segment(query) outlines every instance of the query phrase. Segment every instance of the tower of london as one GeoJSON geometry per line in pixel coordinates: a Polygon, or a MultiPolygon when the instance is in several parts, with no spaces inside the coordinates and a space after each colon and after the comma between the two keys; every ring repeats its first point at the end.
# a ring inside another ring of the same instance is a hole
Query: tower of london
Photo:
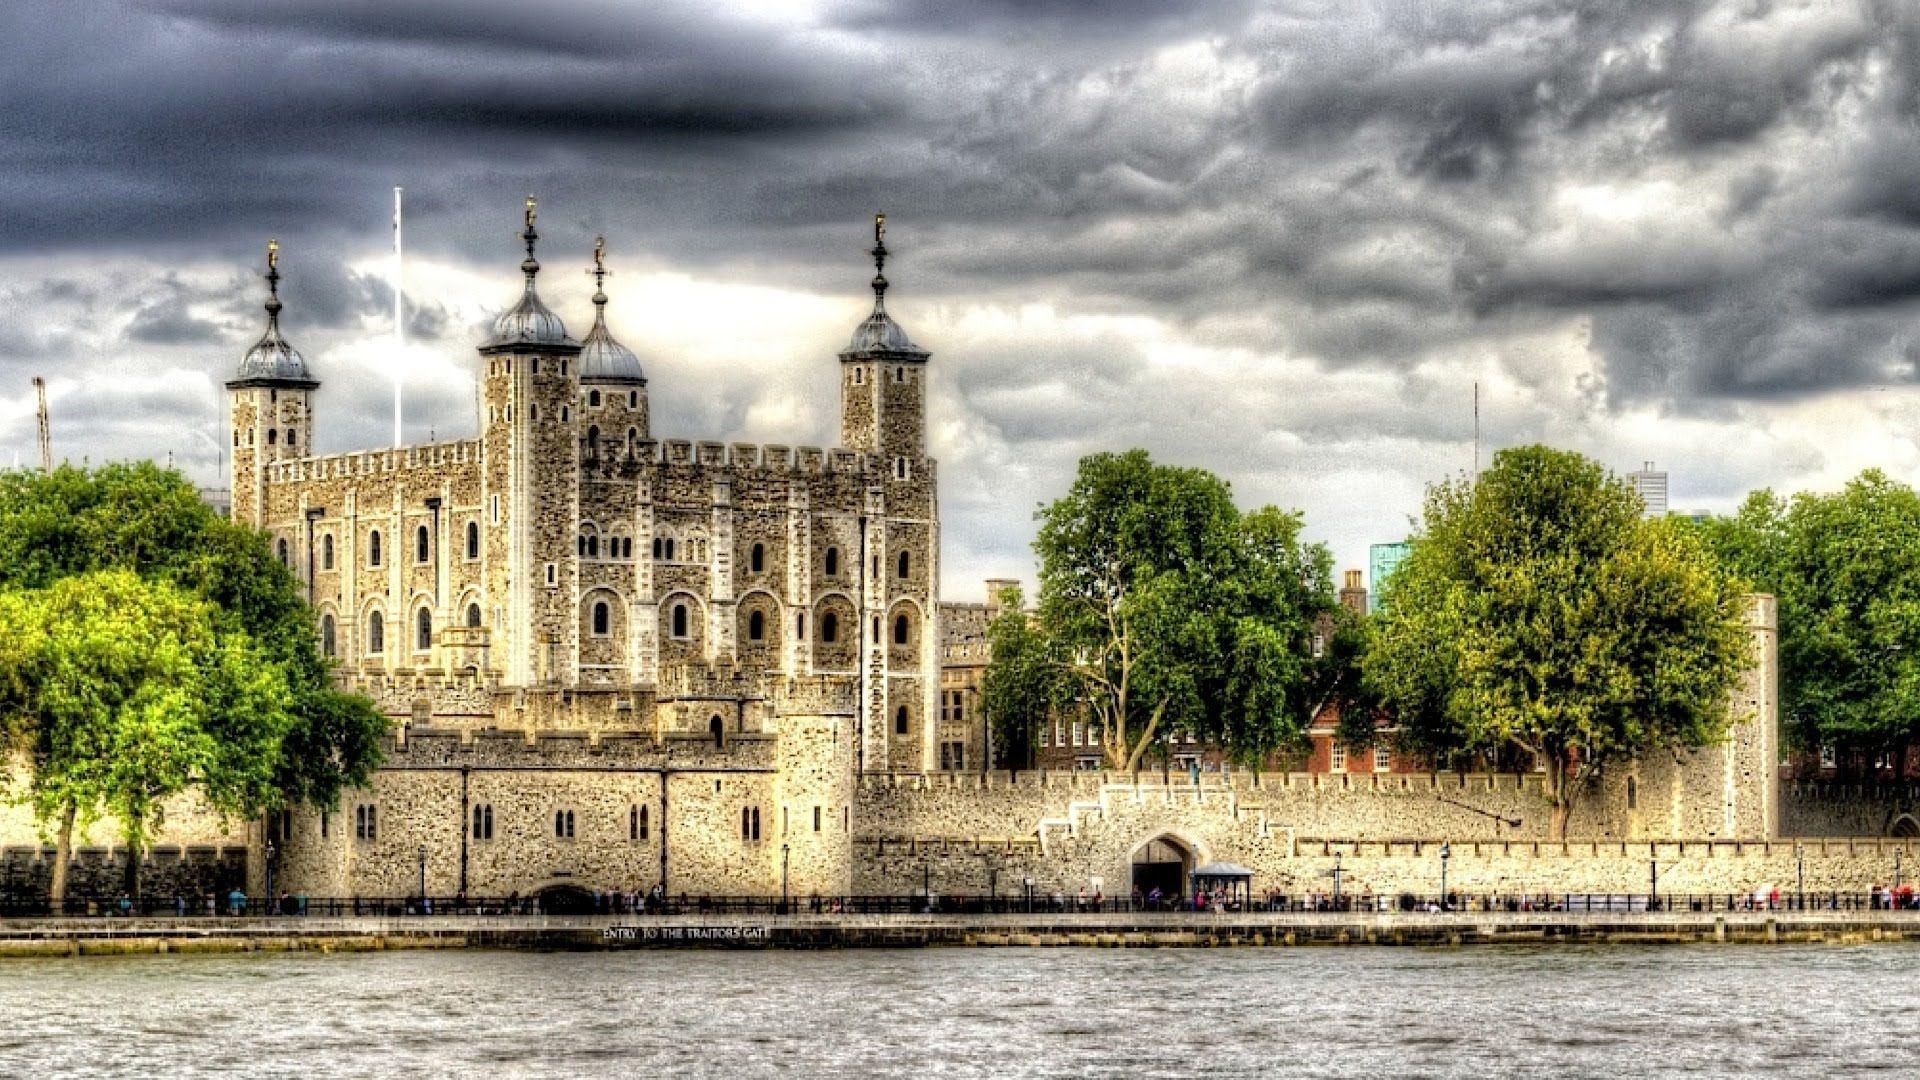
{"type": "Polygon", "coordinates": [[[274,819],[281,883],[319,894],[396,895],[417,886],[502,895],[568,883],[605,888],[662,882],[671,889],[768,893],[782,877],[793,890],[841,892],[847,881],[856,774],[919,774],[934,766],[939,662],[937,469],[925,450],[927,353],[886,311],[885,217],[875,217],[873,308],[838,354],[842,445],[822,448],[658,438],[651,427],[646,372],[606,322],[602,245],[595,244],[594,319],[578,339],[540,297],[535,200],[525,204],[521,290],[477,349],[481,429],[472,439],[314,457],[317,378],[281,329],[278,252],[269,250],[267,328],[228,383],[233,517],[265,531],[275,552],[305,583],[322,646],[345,685],[365,693],[396,721],[396,743],[374,785],[332,813],[287,813],[274,819]]]}

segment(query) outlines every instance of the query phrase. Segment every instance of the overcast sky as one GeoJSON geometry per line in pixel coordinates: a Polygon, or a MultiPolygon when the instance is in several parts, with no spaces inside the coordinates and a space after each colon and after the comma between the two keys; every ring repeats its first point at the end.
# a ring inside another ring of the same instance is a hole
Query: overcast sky
{"type": "Polygon", "coordinates": [[[983,576],[1031,574],[1032,509],[1063,491],[1081,454],[1135,446],[1225,475],[1243,503],[1297,508],[1343,566],[1363,566],[1367,543],[1403,536],[1426,484],[1472,466],[1472,384],[1479,382],[1485,448],[1541,440],[1586,451],[1622,472],[1650,459],[1670,471],[1674,506],[1725,510],[1752,487],[1827,488],[1874,464],[1911,483],[1920,472],[1920,17],[1912,0],[1165,3],[1161,0],[853,0],[837,3],[166,0],[138,3],[9,0],[0,18],[0,464],[34,460],[31,374],[50,379],[56,454],[72,458],[168,457],[205,483],[222,481],[220,385],[260,329],[262,247],[281,240],[285,330],[320,380],[316,443],[323,453],[390,442],[390,370],[408,372],[408,442],[474,432],[473,347],[487,318],[516,298],[520,199],[540,195],[544,294],[578,336],[588,327],[592,236],[607,234],[611,324],[647,367],[657,436],[820,444],[836,435],[835,355],[868,305],[870,213],[889,213],[889,307],[933,358],[930,443],[941,464],[947,596],[978,599],[983,576]],[[388,219],[393,185],[407,188],[409,351],[391,345],[388,219]]]}

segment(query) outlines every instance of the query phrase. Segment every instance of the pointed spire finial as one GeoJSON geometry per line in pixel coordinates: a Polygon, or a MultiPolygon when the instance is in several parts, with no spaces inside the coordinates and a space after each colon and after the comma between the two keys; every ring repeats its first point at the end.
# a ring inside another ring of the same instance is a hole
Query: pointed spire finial
{"type": "Polygon", "coordinates": [[[270,328],[277,325],[277,315],[283,307],[277,296],[277,288],[280,276],[277,266],[278,252],[279,248],[277,239],[269,239],[267,247],[267,272],[265,276],[269,286],[269,297],[265,305],[269,318],[270,328]]]}
{"type": "Polygon", "coordinates": [[[885,224],[885,214],[877,211],[874,220],[875,247],[870,251],[875,260],[876,274],[871,283],[876,297],[875,310],[876,314],[884,310],[884,294],[888,286],[887,280],[884,276],[884,265],[888,252],[884,244],[885,224]]]}
{"type": "Polygon", "coordinates": [[[586,271],[594,277],[596,284],[596,291],[592,299],[593,303],[602,310],[595,318],[600,319],[604,318],[604,309],[607,299],[603,288],[604,278],[612,273],[604,265],[604,236],[596,236],[593,255],[594,265],[586,271]]]}
{"type": "Polygon", "coordinates": [[[525,227],[521,237],[525,243],[527,256],[522,265],[523,272],[527,275],[528,287],[532,288],[533,280],[539,269],[539,265],[535,257],[535,248],[538,237],[535,224],[537,201],[534,195],[530,194],[526,196],[524,216],[525,227]]]}

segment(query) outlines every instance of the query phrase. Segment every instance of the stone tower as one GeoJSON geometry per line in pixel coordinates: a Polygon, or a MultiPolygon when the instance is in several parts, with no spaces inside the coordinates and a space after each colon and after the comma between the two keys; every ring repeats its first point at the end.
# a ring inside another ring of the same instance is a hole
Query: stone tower
{"type": "Polygon", "coordinates": [[[862,701],[855,756],[861,771],[920,772],[931,770],[937,759],[937,682],[923,673],[938,670],[938,540],[934,466],[925,449],[925,407],[928,352],[916,346],[885,310],[885,215],[875,216],[874,307],[841,353],[842,443],[872,460],[861,527],[862,701]]]}
{"type": "Polygon", "coordinates": [[[247,351],[234,378],[227,382],[231,449],[229,480],[233,519],[257,527],[264,525],[264,497],[268,470],[274,462],[296,459],[310,454],[312,428],[311,395],[320,385],[309,374],[302,357],[281,335],[278,320],[282,305],[278,298],[277,241],[269,241],[267,258],[267,327],[261,339],[247,351]]]}
{"type": "Polygon", "coordinates": [[[578,519],[579,453],[572,414],[579,395],[579,358],[583,345],[569,337],[560,318],[547,308],[537,294],[536,200],[528,195],[524,217],[524,291],[519,303],[496,320],[490,338],[478,349],[483,362],[482,398],[486,412],[483,440],[484,531],[490,569],[489,595],[500,601],[493,616],[505,644],[504,674],[509,685],[572,685],[576,674],[578,565],[573,548],[578,519]]]}

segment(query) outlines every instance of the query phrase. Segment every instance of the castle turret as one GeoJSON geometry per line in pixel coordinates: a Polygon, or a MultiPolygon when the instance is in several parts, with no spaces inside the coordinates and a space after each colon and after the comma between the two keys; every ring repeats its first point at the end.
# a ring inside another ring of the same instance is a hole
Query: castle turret
{"type": "Polygon", "coordinates": [[[895,470],[925,455],[925,374],[929,353],[912,343],[904,329],[885,311],[884,298],[889,284],[883,273],[888,251],[884,243],[885,215],[876,213],[874,257],[877,272],[871,283],[875,297],[873,312],[857,327],[847,348],[840,353],[842,388],[842,443],[848,448],[882,455],[895,470]]]}
{"type": "Polygon", "coordinates": [[[267,251],[267,325],[263,336],[245,354],[234,378],[224,384],[229,391],[231,516],[235,520],[256,526],[264,526],[264,497],[268,468],[275,462],[309,455],[312,429],[310,395],[320,384],[310,376],[302,356],[282,337],[278,320],[283,305],[278,298],[277,240],[269,240],[267,251]]]}
{"type": "Polygon", "coordinates": [[[861,771],[921,772],[932,769],[936,752],[937,681],[924,673],[937,671],[938,532],[934,464],[925,451],[925,376],[929,352],[916,346],[885,309],[885,215],[875,214],[874,307],[841,354],[843,445],[873,457],[861,526],[862,703],[855,753],[861,771]]]}
{"type": "Polygon", "coordinates": [[[572,548],[578,520],[579,456],[572,413],[578,396],[580,343],[569,337],[560,318],[545,306],[537,292],[536,199],[527,196],[524,217],[523,295],[515,306],[497,318],[487,341],[478,349],[484,363],[483,394],[485,409],[484,527],[496,578],[489,582],[491,595],[504,599],[498,615],[506,641],[505,674],[511,684],[572,683],[577,644],[576,608],[578,565],[572,548]]]}
{"type": "Polygon", "coordinates": [[[581,429],[591,451],[597,454],[602,449],[616,455],[632,453],[636,442],[650,438],[647,381],[637,356],[613,337],[606,322],[604,279],[611,273],[604,264],[604,237],[596,237],[593,266],[589,270],[596,282],[594,324],[582,342],[578,368],[585,408],[581,429]]]}

